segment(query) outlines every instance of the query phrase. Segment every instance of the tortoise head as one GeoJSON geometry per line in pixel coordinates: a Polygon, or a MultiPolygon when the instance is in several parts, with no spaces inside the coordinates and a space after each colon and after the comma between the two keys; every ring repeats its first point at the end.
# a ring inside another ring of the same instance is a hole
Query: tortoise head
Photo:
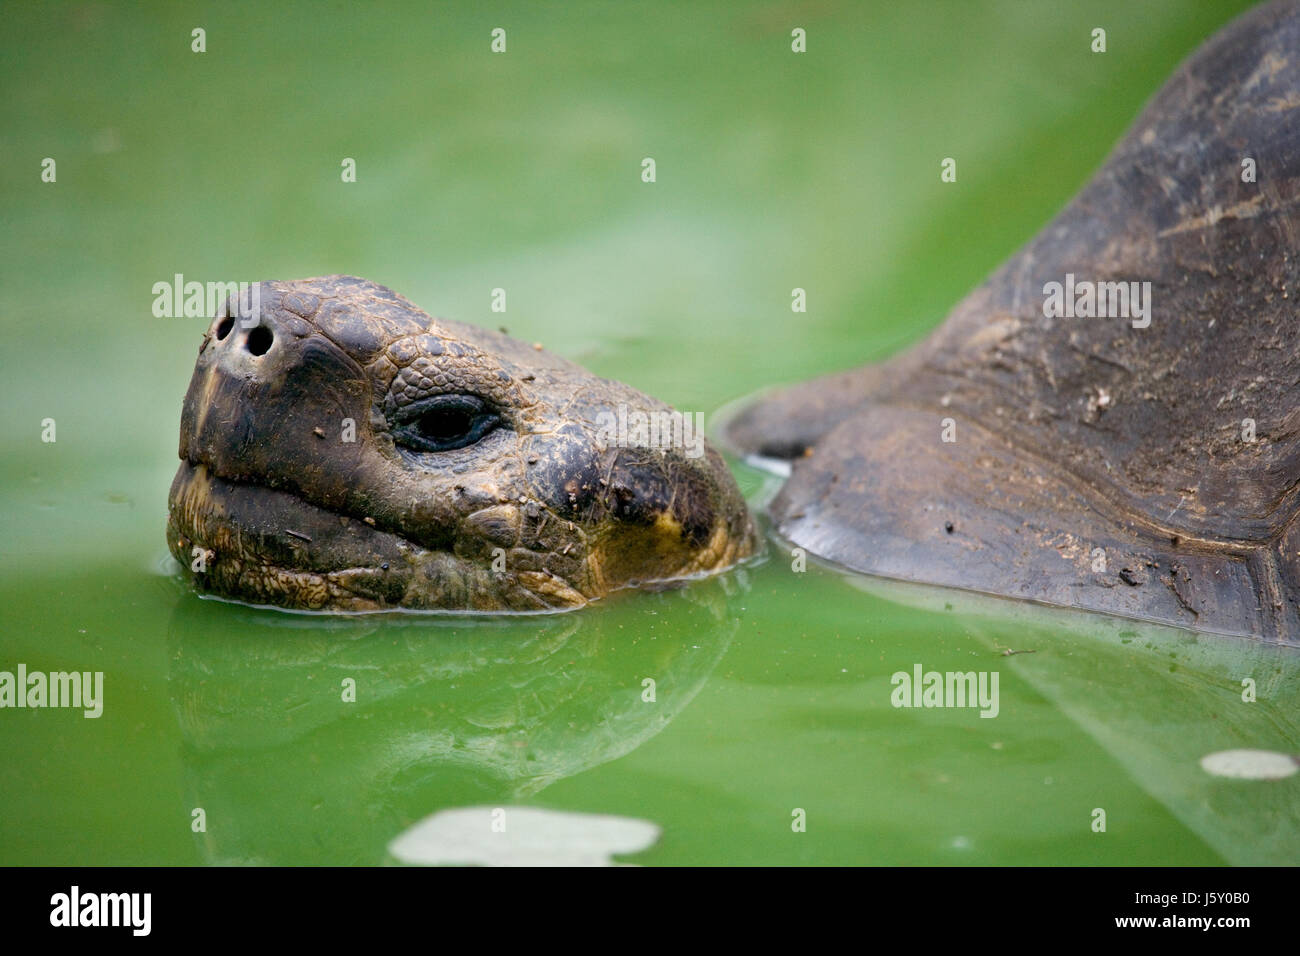
{"type": "Polygon", "coordinates": [[[180,465],[169,496],[168,546],[204,590],[250,602],[311,609],[366,610],[396,607],[460,610],[538,610],[574,607],[624,586],[688,577],[728,567],[756,550],[754,525],[725,463],[685,416],[639,392],[502,334],[431,317],[389,289],[355,277],[333,276],[289,282],[264,282],[224,305],[203,340],[181,416],[180,465]]]}

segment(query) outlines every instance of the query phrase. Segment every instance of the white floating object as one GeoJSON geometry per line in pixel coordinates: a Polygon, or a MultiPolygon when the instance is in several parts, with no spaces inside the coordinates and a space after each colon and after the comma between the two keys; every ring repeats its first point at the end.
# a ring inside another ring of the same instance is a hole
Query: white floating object
{"type": "Polygon", "coordinates": [[[1300,768],[1296,758],[1288,754],[1256,749],[1236,749],[1212,753],[1202,758],[1200,762],[1203,769],[1211,775],[1238,779],[1271,780],[1283,779],[1295,774],[1300,768]]]}
{"type": "Polygon", "coordinates": [[[547,866],[614,866],[611,856],[636,853],[650,847],[660,836],[660,827],[647,821],[615,816],[565,812],[529,807],[494,807],[482,806],[441,811],[420,821],[390,842],[388,852],[402,863],[421,865],[547,866]]]}

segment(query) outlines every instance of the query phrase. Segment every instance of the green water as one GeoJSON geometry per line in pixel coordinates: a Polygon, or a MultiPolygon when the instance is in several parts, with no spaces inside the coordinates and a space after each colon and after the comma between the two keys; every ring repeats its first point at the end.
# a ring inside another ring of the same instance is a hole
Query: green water
{"type": "MultiPolygon", "coordinates": [[[[55,709],[0,711],[0,863],[385,863],[392,838],[442,808],[521,805],[651,820],[663,833],[640,863],[1294,863],[1300,860],[1300,776],[1276,782],[1214,779],[1199,768],[1202,755],[1234,747],[1300,752],[1300,657],[1263,646],[847,576],[814,563],[801,574],[775,542],[762,562],[677,591],[625,594],[577,614],[509,619],[296,616],[197,598],[167,558],[162,533],[181,402],[205,319],[154,319],[152,285],[174,275],[226,281],[350,272],[388,284],[435,314],[508,329],[689,410],[711,412],[759,388],[888,355],[921,335],[1071,196],[1178,60],[1242,4],[531,4],[366,10],[347,5],[10,6],[1,45],[0,450],[0,669],[104,671],[103,717],[55,709]],[[924,669],[998,672],[999,713],[891,707],[891,674],[924,669]],[[1108,53],[1088,52],[1089,30],[1107,27],[1108,53]],[[508,53],[489,54],[489,30],[507,28],[508,53]],[[808,53],[789,53],[791,27],[808,29],[808,53]],[[938,163],[957,157],[958,183],[940,184],[938,163]],[[790,312],[791,288],[807,289],[808,313],[790,312]],[[509,290],[505,316],[488,308],[496,287],[509,290]],[[56,158],[57,183],[40,182],[42,158],[56,158]],[[342,158],[357,160],[357,183],[340,182],[342,158]],[[207,53],[189,51],[195,26],[207,29],[207,53]],[[657,182],[640,182],[645,156],[656,158],[657,182]],[[40,440],[44,418],[56,420],[56,442],[40,440]]],[[[739,463],[734,470],[753,501],[771,493],[770,479],[739,463]]]]}

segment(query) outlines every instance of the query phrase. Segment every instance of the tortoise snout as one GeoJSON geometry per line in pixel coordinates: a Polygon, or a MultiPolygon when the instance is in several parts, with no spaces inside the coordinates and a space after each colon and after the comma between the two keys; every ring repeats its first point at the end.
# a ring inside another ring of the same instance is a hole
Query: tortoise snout
{"type": "Polygon", "coordinates": [[[275,330],[271,319],[251,316],[238,317],[229,315],[217,319],[214,323],[211,332],[212,338],[219,343],[229,341],[236,347],[241,347],[253,356],[261,356],[269,351],[275,340],[275,330]]]}
{"type": "Polygon", "coordinates": [[[292,360],[292,356],[283,354],[285,350],[292,351],[293,340],[298,339],[271,315],[228,315],[219,317],[214,321],[202,351],[212,364],[221,371],[243,379],[267,379],[279,373],[279,368],[286,359],[292,360]]]}
{"type": "Polygon", "coordinates": [[[251,386],[262,385],[286,386],[303,379],[312,380],[339,370],[336,366],[349,364],[341,352],[326,339],[313,324],[280,308],[235,308],[233,303],[213,321],[200,352],[196,370],[208,369],[218,377],[251,386]],[[322,363],[331,367],[322,371],[319,367],[322,363]]]}
{"type": "MultiPolygon", "coordinates": [[[[339,436],[367,426],[372,398],[365,374],[352,360],[306,320],[278,309],[241,314],[231,309],[214,320],[200,350],[181,413],[181,457],[193,463],[207,464],[215,474],[231,478],[279,475],[281,459],[302,463],[323,461],[328,446],[337,460],[339,436]]],[[[357,446],[355,442],[344,449],[352,452],[357,446]]]]}

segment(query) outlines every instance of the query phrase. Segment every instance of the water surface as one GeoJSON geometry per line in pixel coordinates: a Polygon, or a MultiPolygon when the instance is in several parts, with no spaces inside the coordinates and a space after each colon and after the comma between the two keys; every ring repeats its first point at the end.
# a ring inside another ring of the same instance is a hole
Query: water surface
{"type": "MultiPolygon", "coordinates": [[[[167,559],[162,533],[182,398],[206,320],[153,318],[151,286],[174,276],[229,281],[353,272],[392,286],[432,313],[509,330],[691,411],[713,412],[756,389],[885,356],[914,341],[1072,195],[1182,56],[1242,4],[1086,4],[560,5],[503,4],[488,10],[231,5],[203,10],[86,4],[8,9],[3,49],[0,288],[0,669],[104,671],[105,713],[93,721],[72,710],[0,711],[0,863],[383,863],[396,836],[439,810],[520,806],[648,820],[661,836],[629,860],[642,863],[1293,863],[1300,859],[1300,780],[1228,781],[1203,772],[1200,757],[1234,747],[1299,752],[1296,655],[1238,641],[857,578],[813,562],[801,573],[775,541],[762,562],[679,590],[621,595],[578,614],[526,618],[310,617],[199,599],[167,559]],[[999,713],[892,707],[892,674],[924,670],[998,672],[999,713]],[[1093,56],[1085,39],[1096,24],[1108,28],[1109,52],[1093,56]],[[958,157],[958,183],[939,183],[939,159],[958,157]],[[791,26],[808,29],[808,54],[789,53],[791,26]],[[508,29],[508,53],[488,53],[492,27],[508,29]],[[207,54],[189,52],[193,27],[207,28],[207,54]],[[45,156],[57,158],[57,184],[39,181],[45,156]],[[808,313],[790,312],[793,288],[807,290],[808,313]],[[492,289],[507,289],[507,313],[490,312],[492,289]],[[357,183],[339,181],[344,157],[357,160],[357,183]],[[645,156],[657,159],[657,182],[639,180],[645,156]],[[43,419],[57,421],[57,441],[41,442],[43,419]],[[1258,700],[1242,702],[1242,679],[1254,679],[1258,700]]],[[[771,493],[769,478],[738,462],[734,470],[754,502],[771,493]]]]}

